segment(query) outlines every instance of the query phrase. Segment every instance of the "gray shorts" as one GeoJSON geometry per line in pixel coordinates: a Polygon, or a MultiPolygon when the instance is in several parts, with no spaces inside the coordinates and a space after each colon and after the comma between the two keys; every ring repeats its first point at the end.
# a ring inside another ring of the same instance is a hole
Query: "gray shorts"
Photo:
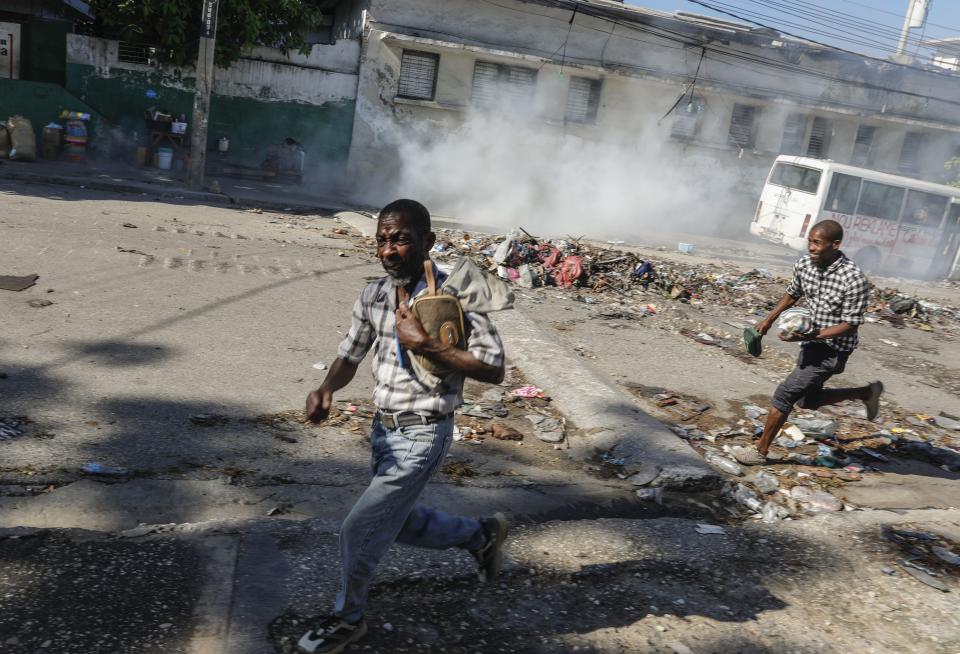
{"type": "Polygon", "coordinates": [[[802,409],[804,398],[815,395],[821,391],[826,381],[832,376],[843,372],[850,352],[841,352],[826,344],[813,342],[802,344],[796,367],[778,387],[774,393],[772,400],[773,406],[782,412],[789,413],[797,403],[802,409]]]}

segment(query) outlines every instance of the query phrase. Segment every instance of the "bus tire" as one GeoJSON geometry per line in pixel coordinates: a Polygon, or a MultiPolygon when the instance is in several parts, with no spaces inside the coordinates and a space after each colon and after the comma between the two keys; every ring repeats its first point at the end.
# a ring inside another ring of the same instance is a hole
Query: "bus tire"
{"type": "Polygon", "coordinates": [[[882,258],[880,251],[877,248],[871,247],[860,249],[853,258],[860,268],[866,273],[874,273],[878,272],[881,264],[882,258]]]}

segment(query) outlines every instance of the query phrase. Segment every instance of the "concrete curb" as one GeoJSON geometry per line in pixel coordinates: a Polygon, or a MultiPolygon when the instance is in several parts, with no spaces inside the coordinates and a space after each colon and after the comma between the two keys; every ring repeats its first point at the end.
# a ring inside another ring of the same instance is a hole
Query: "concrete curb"
{"type": "Polygon", "coordinates": [[[293,201],[276,202],[242,194],[232,195],[202,191],[195,191],[175,186],[167,186],[127,181],[116,182],[93,178],[5,170],[0,167],[0,180],[12,180],[38,184],[75,187],[84,189],[137,195],[144,194],[165,199],[183,199],[205,204],[254,206],[273,211],[291,210],[295,212],[320,213],[328,214],[351,207],[334,203],[324,203],[310,204],[293,201]]]}
{"type": "Polygon", "coordinates": [[[718,486],[723,480],[693,449],[654,418],[642,410],[606,376],[571,355],[559,352],[555,341],[550,339],[536,322],[519,309],[497,314],[495,320],[501,333],[510,346],[508,355],[532,383],[542,388],[553,400],[561,412],[567,416],[587,435],[583,438],[570,440],[570,456],[583,460],[590,460],[602,453],[615,460],[622,460],[625,473],[649,472],[653,479],[652,484],[670,488],[699,489],[718,486]]]}

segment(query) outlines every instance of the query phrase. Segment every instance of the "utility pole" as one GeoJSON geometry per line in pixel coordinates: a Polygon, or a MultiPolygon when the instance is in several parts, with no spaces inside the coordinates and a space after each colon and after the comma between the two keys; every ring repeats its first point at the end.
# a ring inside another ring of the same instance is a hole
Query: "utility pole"
{"type": "Polygon", "coordinates": [[[932,0],[910,0],[900,36],[896,52],[896,56],[901,56],[905,54],[909,33],[911,28],[922,27],[926,20],[927,13],[932,0]]]}
{"type": "Polygon", "coordinates": [[[213,85],[214,63],[218,6],[218,0],[202,0],[201,26],[196,70],[195,93],[191,129],[190,164],[188,181],[191,188],[202,189],[204,180],[209,120],[210,99],[213,85]]]}

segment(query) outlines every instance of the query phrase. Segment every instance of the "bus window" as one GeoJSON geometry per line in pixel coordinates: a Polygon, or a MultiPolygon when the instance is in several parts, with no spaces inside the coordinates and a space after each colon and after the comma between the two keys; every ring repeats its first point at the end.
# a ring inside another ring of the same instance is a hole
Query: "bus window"
{"type": "Polygon", "coordinates": [[[897,221],[899,217],[905,189],[874,182],[864,181],[863,188],[857,210],[858,214],[871,217],[897,221]]]}
{"type": "Polygon", "coordinates": [[[776,163],[770,177],[770,183],[808,193],[816,194],[819,186],[822,171],[816,169],[785,163],[776,163]]]}
{"type": "Polygon", "coordinates": [[[960,204],[951,204],[950,214],[947,223],[947,227],[951,227],[955,229],[960,229],[960,204]]]}
{"type": "Polygon", "coordinates": [[[930,227],[939,227],[950,198],[944,196],[910,190],[907,196],[907,201],[904,209],[902,221],[909,224],[930,227]]]}
{"type": "Polygon", "coordinates": [[[849,175],[837,173],[833,176],[829,193],[824,206],[824,210],[851,215],[855,213],[861,182],[861,178],[849,175]]]}

